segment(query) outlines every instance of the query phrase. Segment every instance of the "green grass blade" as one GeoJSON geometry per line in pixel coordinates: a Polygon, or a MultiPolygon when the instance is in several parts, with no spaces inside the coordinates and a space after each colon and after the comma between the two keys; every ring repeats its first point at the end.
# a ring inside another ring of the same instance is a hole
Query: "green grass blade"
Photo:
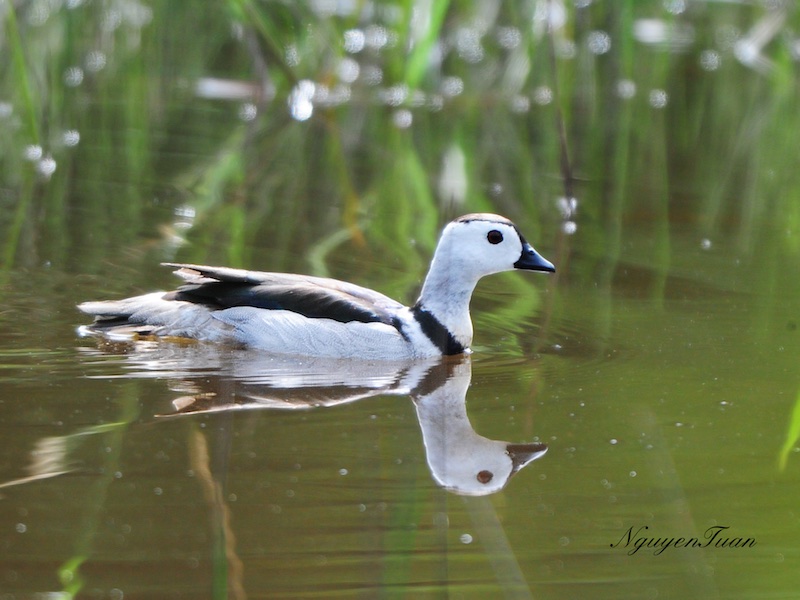
{"type": "MultiPolygon", "coordinates": [[[[423,78],[428,68],[430,53],[436,41],[440,36],[441,31],[450,3],[445,0],[430,3],[428,7],[418,5],[419,12],[429,12],[428,26],[414,42],[413,48],[406,63],[404,80],[409,89],[416,89],[423,78]]],[[[409,11],[409,38],[413,35],[411,17],[414,11],[409,11]]]]}
{"type": "Polygon", "coordinates": [[[789,455],[800,439],[800,390],[798,393],[789,422],[786,438],[780,452],[778,460],[778,466],[780,471],[785,470],[789,455]]]}

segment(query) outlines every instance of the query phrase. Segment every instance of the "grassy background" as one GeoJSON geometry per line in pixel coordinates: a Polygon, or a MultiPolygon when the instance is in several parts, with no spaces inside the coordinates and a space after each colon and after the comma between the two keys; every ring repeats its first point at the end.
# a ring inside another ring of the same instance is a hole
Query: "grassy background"
{"type": "Polygon", "coordinates": [[[644,2],[534,3],[405,2],[356,4],[340,15],[336,3],[230,1],[226,3],[184,2],[28,2],[3,4],[1,145],[3,269],[54,263],[71,270],[95,271],[98,259],[144,238],[161,240],[175,206],[190,205],[196,212],[193,258],[249,265],[260,239],[269,234],[276,269],[297,246],[322,238],[316,258],[345,241],[381,249],[412,239],[429,252],[441,222],[466,210],[494,210],[518,219],[532,238],[551,246],[564,219],[556,204],[565,192],[558,127],[565,128],[584,250],[613,263],[627,227],[652,229],[656,258],[669,262],[669,223],[688,222],[704,235],[734,237],[743,251],[774,253],[773,244],[797,252],[800,209],[796,163],[798,18],[793,4],[644,2]],[[197,85],[207,77],[240,83],[245,97],[227,99],[217,90],[198,98],[197,85]],[[311,119],[293,119],[289,102],[310,81],[315,87],[311,119]],[[755,43],[759,60],[747,64],[736,58],[755,43]],[[640,41],[648,22],[662,38],[640,41]],[[69,132],[81,136],[76,146],[64,142],[69,132]],[[548,32],[547,11],[555,26],[548,32]]]}

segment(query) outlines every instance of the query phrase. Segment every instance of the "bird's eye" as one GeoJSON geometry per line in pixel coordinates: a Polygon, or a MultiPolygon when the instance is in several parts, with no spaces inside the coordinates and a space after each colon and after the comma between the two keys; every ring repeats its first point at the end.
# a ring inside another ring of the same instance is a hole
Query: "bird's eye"
{"type": "Polygon", "coordinates": [[[501,232],[497,230],[492,230],[488,232],[487,237],[488,242],[494,245],[501,243],[503,240],[503,236],[501,232]]]}

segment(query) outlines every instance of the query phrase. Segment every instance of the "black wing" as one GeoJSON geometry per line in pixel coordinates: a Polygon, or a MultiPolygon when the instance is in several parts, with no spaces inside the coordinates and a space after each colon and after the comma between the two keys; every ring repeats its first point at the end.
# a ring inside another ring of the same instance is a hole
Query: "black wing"
{"type": "Polygon", "coordinates": [[[177,274],[188,282],[167,295],[165,299],[185,301],[204,305],[215,311],[238,306],[249,306],[270,310],[288,310],[310,318],[327,318],[342,322],[379,322],[396,326],[394,312],[403,305],[370,289],[332,279],[299,275],[250,271],[229,268],[184,264],[165,263],[166,266],[178,267],[177,274]]]}

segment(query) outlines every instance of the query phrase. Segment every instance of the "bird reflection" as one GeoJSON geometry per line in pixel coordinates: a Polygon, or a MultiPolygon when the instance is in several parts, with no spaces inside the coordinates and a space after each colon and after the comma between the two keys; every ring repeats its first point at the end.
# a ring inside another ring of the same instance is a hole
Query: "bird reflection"
{"type": "Polygon", "coordinates": [[[542,443],[512,443],[483,437],[474,430],[467,415],[466,398],[471,379],[471,359],[465,356],[410,363],[375,362],[323,359],[299,360],[295,357],[270,356],[266,363],[263,356],[248,352],[231,362],[235,377],[192,379],[173,384],[173,390],[184,393],[173,401],[173,411],[158,415],[162,417],[186,414],[214,413],[256,409],[299,410],[333,406],[377,396],[392,395],[410,396],[414,402],[430,470],[435,482],[446,490],[462,495],[488,495],[502,490],[513,475],[546,453],[548,447],[542,443]]]}
{"type": "MultiPolygon", "coordinates": [[[[124,377],[155,377],[166,380],[171,389],[179,394],[168,409],[154,415],[157,420],[192,414],[227,413],[243,410],[306,410],[339,405],[377,396],[394,395],[409,396],[414,404],[432,477],[437,484],[450,492],[466,495],[488,495],[503,489],[513,475],[546,453],[548,447],[542,443],[513,443],[485,438],[475,431],[467,415],[466,398],[471,379],[471,361],[469,356],[451,357],[418,362],[362,361],[327,359],[300,359],[232,349],[224,352],[201,344],[187,346],[140,343],[121,352],[127,373],[124,377]]],[[[59,438],[44,438],[32,454],[27,477],[0,483],[1,488],[59,475],[72,470],[69,448],[89,434],[109,432],[109,425],[102,425],[59,438]]],[[[87,363],[97,360],[107,366],[109,355],[119,348],[82,349],[87,363]]],[[[110,427],[125,427],[125,419],[110,427]]]]}

